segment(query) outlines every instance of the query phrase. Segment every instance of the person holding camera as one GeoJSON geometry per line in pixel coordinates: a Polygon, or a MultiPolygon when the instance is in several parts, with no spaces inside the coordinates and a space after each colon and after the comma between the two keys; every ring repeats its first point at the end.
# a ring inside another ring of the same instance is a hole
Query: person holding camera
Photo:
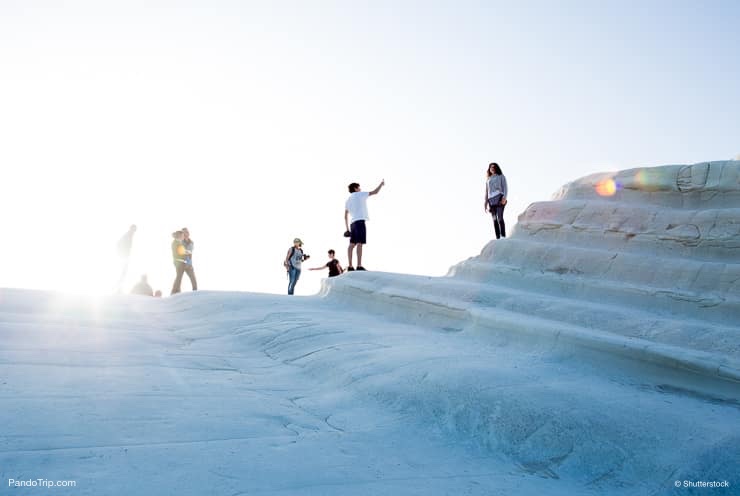
{"type": "Polygon", "coordinates": [[[301,238],[295,238],[293,245],[288,251],[283,265],[285,267],[288,274],[289,283],[288,288],[288,295],[293,295],[295,287],[301,273],[302,262],[310,258],[310,255],[304,254],[302,247],[303,244],[301,238]]]}
{"type": "Polygon", "coordinates": [[[350,195],[345,204],[345,223],[346,231],[343,236],[351,238],[348,249],[348,264],[347,271],[353,271],[353,250],[357,247],[357,270],[364,271],[365,269],[362,265],[363,244],[366,244],[366,229],[365,222],[369,219],[367,205],[367,201],[368,197],[378,194],[385,183],[383,179],[380,184],[373,190],[369,192],[362,192],[359,183],[352,183],[348,186],[350,195]],[[350,216],[352,219],[351,225],[349,220],[350,216]]]}

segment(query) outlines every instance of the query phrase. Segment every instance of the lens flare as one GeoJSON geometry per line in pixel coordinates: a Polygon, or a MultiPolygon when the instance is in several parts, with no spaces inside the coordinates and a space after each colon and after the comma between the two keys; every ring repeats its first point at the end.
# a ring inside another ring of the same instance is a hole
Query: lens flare
{"type": "Polygon", "coordinates": [[[609,178],[598,182],[595,187],[597,194],[601,196],[612,196],[616,193],[619,188],[619,185],[613,179],[609,178]]]}
{"type": "Polygon", "coordinates": [[[658,179],[656,172],[654,171],[642,169],[635,174],[635,180],[639,188],[645,190],[650,190],[657,183],[658,179]]]}

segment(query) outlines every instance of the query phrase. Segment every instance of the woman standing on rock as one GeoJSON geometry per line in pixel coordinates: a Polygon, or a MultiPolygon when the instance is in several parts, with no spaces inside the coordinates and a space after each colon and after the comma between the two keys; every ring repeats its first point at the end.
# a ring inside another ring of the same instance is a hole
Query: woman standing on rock
{"type": "Polygon", "coordinates": [[[506,179],[497,163],[490,163],[487,172],[486,192],[484,208],[486,212],[490,212],[492,216],[496,238],[506,237],[505,226],[503,214],[507,199],[508,192],[506,179]]]}
{"type": "Polygon", "coordinates": [[[288,274],[289,283],[288,288],[288,295],[293,295],[296,284],[301,274],[302,262],[306,261],[310,256],[304,253],[302,248],[303,244],[300,238],[294,238],[294,244],[288,251],[284,262],[284,266],[288,274]]]}

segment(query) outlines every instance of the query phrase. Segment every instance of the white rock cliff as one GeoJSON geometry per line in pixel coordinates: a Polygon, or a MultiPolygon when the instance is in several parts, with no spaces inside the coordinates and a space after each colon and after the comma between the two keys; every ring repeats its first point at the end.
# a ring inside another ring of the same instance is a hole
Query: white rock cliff
{"type": "Polygon", "coordinates": [[[408,277],[404,279],[379,273],[328,281],[324,291],[349,297],[356,294],[374,295],[366,300],[386,310],[397,306],[399,316],[408,315],[408,309],[418,308],[415,317],[453,329],[480,327],[507,339],[553,340],[690,370],[721,379],[740,380],[740,161],[728,161],[634,169],[591,175],[564,185],[550,201],[532,203],[520,217],[511,238],[491,241],[480,254],[451,268],[447,278],[408,277]]]}

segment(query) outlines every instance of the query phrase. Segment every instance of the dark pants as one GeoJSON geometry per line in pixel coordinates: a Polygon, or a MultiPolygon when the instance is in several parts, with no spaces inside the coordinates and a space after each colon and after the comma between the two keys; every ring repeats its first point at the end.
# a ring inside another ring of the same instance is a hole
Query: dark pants
{"type": "Polygon", "coordinates": [[[192,265],[182,262],[175,262],[176,276],[172,289],[171,294],[175,294],[181,292],[181,285],[183,274],[187,274],[190,280],[193,291],[197,290],[197,283],[193,267],[192,265]]]}
{"type": "Polygon", "coordinates": [[[497,239],[502,237],[506,237],[504,218],[504,210],[505,206],[500,203],[502,197],[501,195],[497,195],[489,199],[489,207],[493,220],[495,234],[497,239]]]}

